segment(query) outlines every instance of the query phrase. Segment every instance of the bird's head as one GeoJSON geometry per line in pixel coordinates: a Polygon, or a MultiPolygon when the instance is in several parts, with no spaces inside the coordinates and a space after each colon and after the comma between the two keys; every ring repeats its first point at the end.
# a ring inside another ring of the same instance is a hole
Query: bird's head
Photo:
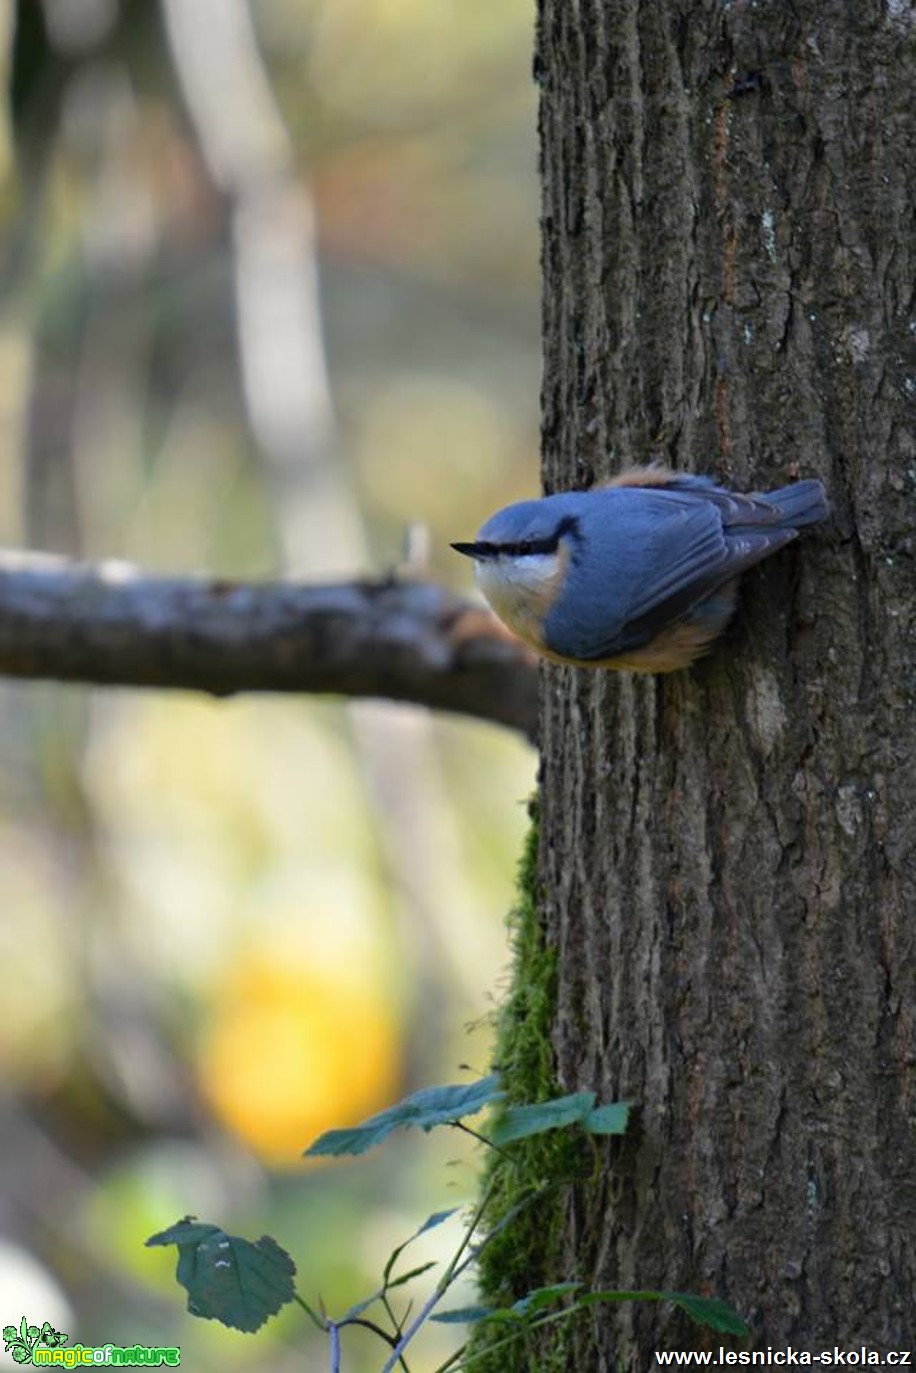
{"type": "Polygon", "coordinates": [[[572,544],[577,536],[578,520],[567,497],[556,496],[509,506],[493,515],[483,526],[474,541],[453,543],[452,548],[474,560],[477,579],[481,589],[494,610],[517,634],[538,646],[543,646],[543,621],[560,593],[565,577],[572,544]]]}

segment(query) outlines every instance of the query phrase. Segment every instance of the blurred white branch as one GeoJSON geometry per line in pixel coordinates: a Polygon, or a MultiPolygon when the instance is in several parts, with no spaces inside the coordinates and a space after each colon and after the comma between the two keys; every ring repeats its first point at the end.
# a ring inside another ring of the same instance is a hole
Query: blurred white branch
{"type": "Polygon", "coordinates": [[[123,562],[92,566],[42,554],[0,553],[0,675],[110,685],[184,688],[224,695],[245,691],[319,693],[392,699],[462,713],[510,726],[534,738],[537,715],[537,671],[530,651],[509,636],[489,612],[430,582],[389,580],[306,586],[297,582],[246,583],[207,578],[149,576],[123,562]]]}
{"type": "Polygon", "coordinates": [[[335,461],[335,429],[322,330],[313,206],[259,52],[248,6],[239,0],[162,0],[176,71],[209,174],[227,199],[230,215],[241,379],[250,423],[276,498],[280,538],[287,569],[299,573],[313,565],[320,548],[323,570],[334,575],[352,564],[352,553],[364,544],[352,496],[335,461]]]}

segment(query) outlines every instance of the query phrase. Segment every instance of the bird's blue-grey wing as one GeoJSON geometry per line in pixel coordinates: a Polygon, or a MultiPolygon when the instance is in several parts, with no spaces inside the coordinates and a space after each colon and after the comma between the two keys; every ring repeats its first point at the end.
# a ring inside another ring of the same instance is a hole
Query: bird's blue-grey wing
{"type": "Polygon", "coordinates": [[[637,491],[606,493],[619,499],[595,502],[581,523],[580,537],[574,545],[564,594],[546,617],[545,629],[548,645],[561,655],[584,660],[610,658],[646,644],[747,567],[796,536],[792,530],[739,528],[732,537],[725,527],[720,505],[701,492],[669,493],[662,491],[637,491]]]}

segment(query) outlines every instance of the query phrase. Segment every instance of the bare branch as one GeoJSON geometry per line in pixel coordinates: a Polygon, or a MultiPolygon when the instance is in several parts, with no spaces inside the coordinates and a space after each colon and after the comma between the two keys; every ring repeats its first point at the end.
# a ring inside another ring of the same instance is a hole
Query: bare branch
{"type": "Polygon", "coordinates": [[[489,612],[432,583],[412,580],[309,585],[294,582],[246,583],[204,578],[148,576],[126,563],[85,565],[46,555],[10,552],[0,554],[0,675],[110,685],[195,689],[222,696],[244,691],[296,692],[381,697],[459,712],[513,727],[534,738],[537,716],[537,673],[533,654],[507,634],[489,612]]]}

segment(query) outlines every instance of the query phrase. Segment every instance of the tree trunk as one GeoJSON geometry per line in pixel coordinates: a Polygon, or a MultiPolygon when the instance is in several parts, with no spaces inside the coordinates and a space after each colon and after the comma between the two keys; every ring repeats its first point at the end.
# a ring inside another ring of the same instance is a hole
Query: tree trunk
{"type": "MultiPolygon", "coordinates": [[[[552,1038],[560,1087],[638,1103],[637,1130],[609,1154],[601,1185],[580,1191],[567,1207],[550,1278],[577,1277],[597,1288],[670,1288],[726,1298],[754,1330],[752,1347],[901,1349],[916,1333],[916,869],[916,580],[914,574],[916,343],[916,16],[901,0],[799,0],[792,5],[542,0],[536,70],[542,89],[545,296],[544,473],[548,491],[604,480],[624,463],[658,457],[749,491],[816,474],[828,483],[835,520],[746,578],[737,623],[708,659],[691,671],[657,678],[546,667],[543,678],[540,915],[558,967],[552,1038]]],[[[558,1366],[581,1373],[652,1366],[652,1350],[726,1345],[655,1305],[631,1305],[580,1319],[558,1366]]],[[[549,1334],[524,1368],[544,1368],[549,1334]]]]}

